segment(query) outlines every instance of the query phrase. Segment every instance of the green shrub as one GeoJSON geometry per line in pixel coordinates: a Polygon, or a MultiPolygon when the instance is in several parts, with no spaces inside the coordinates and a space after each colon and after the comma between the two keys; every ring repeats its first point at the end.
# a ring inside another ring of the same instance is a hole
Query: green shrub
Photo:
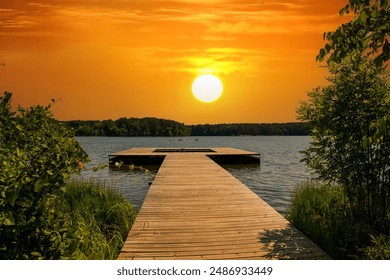
{"type": "Polygon", "coordinates": [[[55,201],[63,189],[66,180],[74,173],[78,173],[81,169],[80,163],[87,160],[87,155],[74,139],[72,131],[65,125],[60,123],[53,118],[50,109],[50,105],[45,107],[37,106],[26,109],[19,107],[16,111],[12,110],[11,101],[12,93],[6,93],[0,99],[0,162],[1,166],[0,173],[0,256],[4,259],[30,259],[46,257],[47,240],[51,238],[53,234],[47,226],[48,221],[52,221],[55,214],[55,201]]]}
{"type": "Polygon", "coordinates": [[[0,259],[115,259],[132,224],[136,213],[133,206],[112,190],[102,188],[99,184],[73,181],[66,184],[71,175],[80,172],[83,166],[83,162],[88,160],[87,155],[74,138],[71,129],[53,118],[49,107],[36,106],[26,109],[19,107],[16,111],[12,110],[11,101],[12,93],[6,93],[0,99],[0,259]]]}
{"type": "Polygon", "coordinates": [[[314,170],[322,180],[331,183],[336,183],[343,187],[354,218],[371,225],[378,224],[385,218],[390,208],[390,190],[389,186],[390,176],[390,165],[389,161],[390,153],[390,138],[388,134],[379,133],[382,121],[390,117],[390,86],[388,82],[388,77],[383,69],[377,69],[371,60],[362,58],[358,61],[333,66],[329,85],[325,87],[316,89],[309,93],[310,100],[303,103],[299,109],[299,118],[308,122],[312,129],[311,135],[313,140],[308,148],[304,152],[304,160],[308,166],[314,170]]]}

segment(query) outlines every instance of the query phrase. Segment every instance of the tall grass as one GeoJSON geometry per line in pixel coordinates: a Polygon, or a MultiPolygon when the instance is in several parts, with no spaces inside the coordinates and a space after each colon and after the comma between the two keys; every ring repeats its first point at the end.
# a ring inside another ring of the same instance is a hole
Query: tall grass
{"type": "Polygon", "coordinates": [[[346,200],[343,189],[339,186],[332,186],[324,185],[314,182],[306,182],[296,189],[293,195],[292,202],[286,216],[289,221],[297,228],[305,234],[328,253],[332,257],[336,259],[390,259],[390,236],[386,235],[376,235],[374,230],[365,222],[353,219],[352,213],[346,200]]]}
{"type": "Polygon", "coordinates": [[[58,200],[56,214],[57,215],[55,227],[59,227],[58,234],[51,237],[53,253],[53,258],[64,259],[116,259],[116,258],[133,223],[136,215],[136,210],[131,204],[120,195],[112,189],[104,187],[104,184],[90,181],[83,181],[75,180],[67,183],[65,190],[58,200]]]}

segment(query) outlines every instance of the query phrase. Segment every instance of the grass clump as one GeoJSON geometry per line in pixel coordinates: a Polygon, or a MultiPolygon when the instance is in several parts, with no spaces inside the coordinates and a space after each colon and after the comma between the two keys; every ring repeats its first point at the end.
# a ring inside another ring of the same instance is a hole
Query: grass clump
{"type": "Polygon", "coordinates": [[[367,259],[371,259],[376,260],[374,259],[380,260],[378,259],[385,260],[389,260],[390,258],[390,236],[382,235],[378,235],[380,236],[372,236],[372,246],[367,247],[364,251],[367,257],[367,259]]]}
{"type": "Polygon", "coordinates": [[[64,191],[58,199],[53,227],[50,239],[51,242],[52,258],[57,259],[116,259],[119,252],[135,219],[136,211],[133,205],[112,189],[105,188],[103,184],[90,181],[76,181],[68,182],[64,191]]]}
{"type": "Polygon", "coordinates": [[[345,196],[343,188],[339,186],[334,186],[322,185],[316,182],[306,182],[297,188],[294,192],[291,205],[286,216],[291,223],[327,252],[333,259],[390,259],[390,241],[389,228],[390,220],[382,222],[382,233],[379,234],[368,222],[354,218],[352,212],[345,196]]]}

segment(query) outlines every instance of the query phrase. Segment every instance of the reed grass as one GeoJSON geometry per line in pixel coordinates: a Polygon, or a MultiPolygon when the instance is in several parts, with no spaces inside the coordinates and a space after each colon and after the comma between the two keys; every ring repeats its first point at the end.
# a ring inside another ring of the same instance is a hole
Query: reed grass
{"type": "Polygon", "coordinates": [[[372,246],[368,246],[364,251],[367,257],[367,259],[378,260],[389,260],[390,258],[390,236],[382,235],[378,235],[380,236],[372,236],[372,246]]]}
{"type": "Polygon", "coordinates": [[[312,241],[316,243],[334,259],[390,259],[390,236],[386,235],[377,235],[374,230],[368,224],[361,220],[353,219],[352,213],[346,200],[343,189],[339,186],[333,186],[323,185],[314,181],[304,183],[296,188],[292,197],[292,202],[290,207],[287,212],[286,217],[293,225],[309,237],[312,241]]]}
{"type": "Polygon", "coordinates": [[[62,220],[63,229],[67,234],[60,234],[61,239],[55,251],[56,258],[63,259],[116,259],[119,252],[135,219],[136,213],[134,206],[127,201],[113,189],[104,184],[95,181],[73,180],[67,183],[65,190],[59,198],[57,206],[57,212],[61,213],[58,220],[62,220]]]}

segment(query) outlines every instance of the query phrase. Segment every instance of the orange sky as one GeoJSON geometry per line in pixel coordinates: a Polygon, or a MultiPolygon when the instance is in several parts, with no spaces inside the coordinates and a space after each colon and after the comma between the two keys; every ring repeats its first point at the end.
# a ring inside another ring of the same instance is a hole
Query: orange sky
{"type": "Polygon", "coordinates": [[[173,0],[35,0],[0,0],[0,92],[12,91],[14,103],[24,106],[49,104],[51,98],[60,99],[54,107],[55,117],[61,120],[80,119],[116,119],[120,117],[154,117],[171,119],[190,124],[205,123],[282,122],[296,121],[296,108],[312,88],[326,83],[325,78],[328,74],[314,59],[318,51],[324,44],[323,35],[324,31],[332,31],[349,19],[338,16],[338,12],[348,0],[292,0],[288,1],[278,0],[173,0]],[[203,104],[192,96],[191,85],[196,76],[202,73],[213,73],[220,77],[224,85],[223,95],[217,102],[203,104]]]}

